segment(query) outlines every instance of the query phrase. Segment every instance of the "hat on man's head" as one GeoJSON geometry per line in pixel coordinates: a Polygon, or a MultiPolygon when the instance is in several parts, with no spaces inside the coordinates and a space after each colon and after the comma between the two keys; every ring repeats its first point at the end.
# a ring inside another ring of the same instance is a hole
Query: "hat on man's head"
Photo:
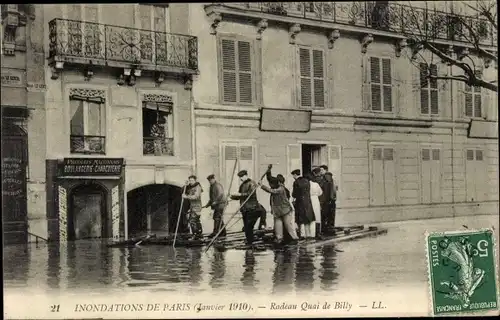
{"type": "Polygon", "coordinates": [[[211,175],[207,176],[207,180],[210,180],[215,179],[215,175],[213,174],[209,174],[211,175]]]}
{"type": "Polygon", "coordinates": [[[237,175],[239,176],[237,177],[241,177],[240,178],[246,175],[248,175],[248,172],[246,170],[242,170],[240,171],[239,171],[237,175]]]}
{"type": "Polygon", "coordinates": [[[294,175],[301,175],[301,171],[298,169],[296,169],[292,171],[291,174],[294,175]]]}

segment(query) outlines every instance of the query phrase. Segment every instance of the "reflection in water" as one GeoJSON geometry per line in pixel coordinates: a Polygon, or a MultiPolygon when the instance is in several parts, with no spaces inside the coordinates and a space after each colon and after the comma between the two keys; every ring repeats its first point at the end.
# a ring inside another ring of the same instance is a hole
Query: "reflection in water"
{"type": "Polygon", "coordinates": [[[451,219],[433,219],[432,223],[428,221],[409,222],[390,229],[388,235],[310,249],[301,248],[292,250],[255,252],[239,250],[220,252],[209,251],[210,256],[206,260],[200,248],[173,248],[169,246],[141,246],[129,248],[108,248],[105,241],[91,240],[81,240],[63,245],[56,244],[44,245],[38,248],[33,243],[27,246],[13,245],[4,248],[4,275],[5,293],[13,288],[48,291],[54,290],[67,293],[89,288],[96,292],[157,290],[188,293],[193,295],[202,290],[224,290],[237,294],[248,290],[265,294],[282,292],[307,291],[314,293],[364,286],[425,286],[427,282],[425,264],[425,241],[422,235],[426,231],[442,231],[452,228],[461,229],[464,224],[472,228],[480,228],[493,225],[498,234],[498,216],[476,216],[451,219]],[[399,246],[394,246],[394,241],[404,241],[404,250],[399,246]],[[397,283],[391,281],[393,277],[397,277],[397,283]],[[377,272],[384,269],[389,272],[377,272]]]}
{"type": "Polygon", "coordinates": [[[256,260],[254,254],[252,250],[247,250],[245,253],[244,262],[244,266],[243,264],[244,269],[241,281],[243,285],[243,289],[246,291],[255,291],[256,287],[255,286],[258,282],[255,277],[255,270],[256,260]]]}
{"type": "Polygon", "coordinates": [[[303,248],[299,248],[298,258],[296,263],[295,274],[295,286],[298,291],[302,290],[310,290],[314,288],[314,277],[315,269],[314,262],[315,254],[314,249],[303,248]]]}
{"type": "Polygon", "coordinates": [[[15,246],[8,246],[4,247],[4,253],[3,257],[4,265],[4,279],[9,280],[10,284],[14,287],[22,287],[27,285],[29,274],[30,258],[29,253],[29,249],[27,245],[17,245],[15,246]]]}
{"type": "Polygon", "coordinates": [[[275,265],[273,274],[272,278],[273,286],[273,293],[290,292],[293,288],[293,283],[295,268],[295,264],[297,259],[297,255],[296,251],[290,250],[286,250],[282,251],[276,251],[274,254],[274,261],[275,265]]]}
{"type": "Polygon", "coordinates": [[[335,283],[338,277],[338,273],[335,271],[336,267],[336,256],[337,252],[334,246],[324,246],[318,248],[316,252],[317,255],[322,257],[322,260],[320,264],[321,267],[319,271],[319,275],[321,287],[322,290],[332,290],[335,283]]]}
{"type": "Polygon", "coordinates": [[[210,280],[210,286],[213,288],[219,288],[224,286],[224,276],[226,272],[225,255],[226,253],[214,250],[213,253],[213,257],[211,260],[211,269],[209,273],[211,275],[210,280]]]}

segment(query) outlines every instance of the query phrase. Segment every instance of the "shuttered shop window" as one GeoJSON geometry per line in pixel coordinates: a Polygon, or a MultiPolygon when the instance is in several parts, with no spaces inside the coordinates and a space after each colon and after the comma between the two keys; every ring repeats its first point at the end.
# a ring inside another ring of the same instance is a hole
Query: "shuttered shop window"
{"type": "Polygon", "coordinates": [[[393,97],[392,96],[392,63],[390,59],[386,58],[370,57],[369,64],[370,69],[371,109],[373,111],[377,111],[392,112],[393,97]]]}
{"type": "Polygon", "coordinates": [[[396,203],[397,199],[395,157],[394,148],[374,147],[372,150],[370,171],[371,181],[371,197],[370,202],[374,205],[387,205],[396,203]]]}
{"type": "Polygon", "coordinates": [[[221,65],[222,69],[221,78],[222,101],[230,103],[254,104],[254,87],[253,64],[252,60],[253,56],[252,52],[253,48],[251,43],[247,41],[228,39],[220,39],[220,45],[221,65]]]}
{"type": "Polygon", "coordinates": [[[299,48],[300,90],[300,106],[305,107],[323,108],[325,105],[325,87],[324,83],[325,79],[324,62],[324,54],[322,50],[305,48],[299,48]]]}
{"type": "Polygon", "coordinates": [[[436,115],[439,113],[438,100],[438,92],[437,79],[434,78],[437,76],[437,65],[433,64],[428,65],[425,63],[420,63],[419,67],[420,71],[420,102],[421,114],[426,115],[436,115]]]}

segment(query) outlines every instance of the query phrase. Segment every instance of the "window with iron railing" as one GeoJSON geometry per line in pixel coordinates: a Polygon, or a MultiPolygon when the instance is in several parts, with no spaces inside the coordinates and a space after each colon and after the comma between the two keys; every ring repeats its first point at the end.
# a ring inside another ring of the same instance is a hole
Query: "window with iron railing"
{"type": "Polygon", "coordinates": [[[95,154],[105,154],[105,143],[106,139],[105,134],[105,107],[104,100],[99,97],[92,98],[75,95],[71,95],[70,100],[71,119],[70,124],[70,153],[95,154]]]}
{"type": "Polygon", "coordinates": [[[172,105],[164,103],[150,102],[143,102],[142,114],[143,130],[143,155],[160,156],[174,156],[173,118],[172,109],[172,105]]]}

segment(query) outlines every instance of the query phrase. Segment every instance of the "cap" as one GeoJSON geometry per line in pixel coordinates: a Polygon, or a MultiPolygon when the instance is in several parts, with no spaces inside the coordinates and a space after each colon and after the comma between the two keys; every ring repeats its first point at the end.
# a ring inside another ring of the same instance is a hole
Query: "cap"
{"type": "Polygon", "coordinates": [[[240,178],[246,175],[248,175],[248,174],[246,170],[242,170],[240,171],[239,171],[237,175],[239,176],[237,177],[241,177],[240,178]]]}
{"type": "Polygon", "coordinates": [[[207,180],[210,180],[215,179],[215,175],[213,174],[209,174],[211,175],[207,176],[207,180]]]}
{"type": "Polygon", "coordinates": [[[298,169],[296,169],[292,171],[291,174],[294,175],[300,175],[301,173],[302,172],[298,169]]]}

